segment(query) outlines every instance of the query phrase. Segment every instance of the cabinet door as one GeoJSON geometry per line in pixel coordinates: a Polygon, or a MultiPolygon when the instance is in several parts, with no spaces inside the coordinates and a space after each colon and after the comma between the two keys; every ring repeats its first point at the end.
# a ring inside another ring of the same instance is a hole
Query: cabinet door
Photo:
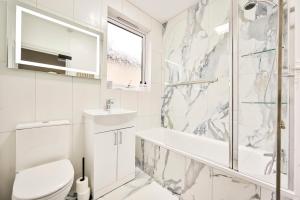
{"type": "Polygon", "coordinates": [[[118,131],[119,140],[118,151],[118,180],[121,180],[135,173],[135,139],[134,128],[131,128],[127,129],[123,129],[118,131]]]}
{"type": "Polygon", "coordinates": [[[95,135],[94,148],[94,183],[95,190],[98,190],[111,185],[115,183],[117,179],[117,148],[118,150],[117,132],[115,131],[110,131],[112,132],[100,133],[95,135]]]}

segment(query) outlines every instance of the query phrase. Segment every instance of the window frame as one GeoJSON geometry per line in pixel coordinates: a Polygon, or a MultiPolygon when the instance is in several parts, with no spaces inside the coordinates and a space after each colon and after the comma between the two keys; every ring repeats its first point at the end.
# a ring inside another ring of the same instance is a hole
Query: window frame
{"type": "Polygon", "coordinates": [[[146,48],[146,34],[145,32],[140,30],[139,27],[132,23],[122,18],[118,17],[116,17],[108,16],[107,21],[108,24],[111,24],[125,30],[142,38],[142,42],[141,67],[141,80],[142,84],[148,84],[146,78],[146,73],[147,69],[146,64],[146,48]]]}

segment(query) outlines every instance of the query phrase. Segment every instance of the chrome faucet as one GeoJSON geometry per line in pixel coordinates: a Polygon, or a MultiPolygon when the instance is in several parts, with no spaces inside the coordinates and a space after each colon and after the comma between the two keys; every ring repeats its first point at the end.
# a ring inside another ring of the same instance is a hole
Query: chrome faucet
{"type": "Polygon", "coordinates": [[[112,98],[110,98],[106,100],[105,109],[108,111],[112,110],[111,109],[111,105],[115,103],[114,102],[112,98]]]}

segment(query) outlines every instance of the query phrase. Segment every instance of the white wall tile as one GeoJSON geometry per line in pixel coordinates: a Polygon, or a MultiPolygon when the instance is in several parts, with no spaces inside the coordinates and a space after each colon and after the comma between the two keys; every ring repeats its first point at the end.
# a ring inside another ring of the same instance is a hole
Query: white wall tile
{"type": "Polygon", "coordinates": [[[37,2],[37,0],[18,0],[21,2],[32,6],[36,6],[37,2]]]}
{"type": "Polygon", "coordinates": [[[137,131],[147,130],[148,129],[157,128],[161,126],[160,115],[151,115],[147,116],[137,116],[137,131]]]}
{"type": "Polygon", "coordinates": [[[152,19],[151,22],[151,28],[150,37],[152,50],[154,50],[162,53],[163,46],[162,43],[162,25],[158,22],[156,20],[152,19]]]}
{"type": "Polygon", "coordinates": [[[11,196],[13,185],[15,174],[15,133],[13,132],[6,132],[8,133],[4,133],[0,134],[0,177],[1,181],[0,186],[0,199],[3,200],[11,199],[11,196]]]}
{"type": "Polygon", "coordinates": [[[96,109],[100,108],[100,81],[98,80],[84,79],[77,78],[73,78],[73,123],[82,123],[83,121],[83,111],[86,109],[96,109]]]}
{"type": "Polygon", "coordinates": [[[54,13],[64,17],[73,18],[74,3],[73,0],[37,0],[37,7],[54,13]]]}
{"type": "Polygon", "coordinates": [[[6,12],[7,8],[6,3],[5,1],[0,1],[0,64],[2,64],[6,63],[6,44],[6,12]]]}
{"type": "Polygon", "coordinates": [[[150,91],[141,92],[139,93],[138,108],[138,114],[141,115],[151,115],[160,114],[161,98],[161,89],[160,84],[152,84],[151,87],[150,91]]]}
{"type": "Polygon", "coordinates": [[[156,83],[158,84],[162,83],[162,55],[159,53],[155,51],[152,51],[151,56],[151,81],[152,83],[156,83]]]}
{"type": "Polygon", "coordinates": [[[138,24],[140,26],[149,30],[151,30],[151,18],[147,15],[144,13],[139,9],[132,4],[126,0],[123,0],[123,5],[122,14],[123,14],[131,20],[132,20],[138,24]]]}
{"type": "Polygon", "coordinates": [[[66,119],[72,121],[72,78],[64,76],[52,75],[45,73],[37,73],[36,76],[36,120],[55,120],[66,119]]]}
{"type": "Polygon", "coordinates": [[[81,174],[82,162],[82,158],[84,154],[84,142],[83,144],[84,138],[84,124],[73,124],[72,137],[72,152],[71,161],[73,165],[75,172],[75,179],[77,179],[81,174]]]}
{"type": "Polygon", "coordinates": [[[121,94],[121,108],[132,110],[133,110],[137,111],[138,109],[138,92],[132,91],[122,91],[121,94]]]}
{"type": "Polygon", "coordinates": [[[35,73],[26,71],[18,70],[19,71],[8,69],[2,69],[0,72],[0,132],[4,132],[14,130],[18,123],[34,121],[35,117],[35,73]]]}
{"type": "Polygon", "coordinates": [[[123,5],[122,10],[122,14],[123,14],[127,17],[132,20],[136,20],[135,21],[138,19],[139,15],[139,11],[134,5],[130,3],[126,0],[123,0],[122,5],[123,5]]]}
{"type": "Polygon", "coordinates": [[[295,52],[296,56],[295,54],[296,63],[299,63],[300,65],[300,1],[295,1],[295,10],[296,12],[295,23],[296,21],[295,26],[295,33],[296,31],[295,36],[296,36],[295,41],[295,47],[296,47],[295,51],[297,52],[295,52]]]}
{"type": "Polygon", "coordinates": [[[120,12],[122,11],[122,7],[123,7],[122,5],[123,1],[121,0],[105,0],[108,6],[120,12]]]}
{"type": "Polygon", "coordinates": [[[101,14],[102,14],[101,10],[102,5],[101,0],[89,0],[88,2],[85,0],[74,0],[74,18],[79,21],[83,22],[92,26],[100,29],[101,25],[101,14]]]}

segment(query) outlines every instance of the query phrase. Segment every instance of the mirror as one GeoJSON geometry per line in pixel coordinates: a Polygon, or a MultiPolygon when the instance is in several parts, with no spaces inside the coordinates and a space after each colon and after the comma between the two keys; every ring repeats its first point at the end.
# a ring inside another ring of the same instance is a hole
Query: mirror
{"type": "Polygon", "coordinates": [[[15,44],[15,64],[14,68],[41,71],[51,73],[99,79],[100,75],[100,36],[99,32],[89,30],[58,19],[27,8],[16,5],[16,17],[15,44]]]}

